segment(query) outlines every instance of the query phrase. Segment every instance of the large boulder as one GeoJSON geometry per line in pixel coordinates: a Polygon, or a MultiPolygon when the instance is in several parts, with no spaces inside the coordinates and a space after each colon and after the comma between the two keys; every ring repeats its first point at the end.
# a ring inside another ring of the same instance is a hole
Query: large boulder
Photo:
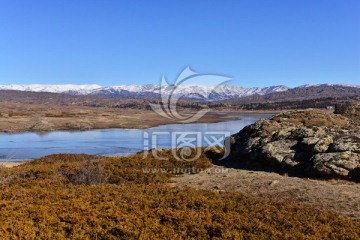
{"type": "Polygon", "coordinates": [[[317,175],[326,177],[330,177],[339,178],[337,177],[346,178],[350,178],[348,179],[354,178],[354,180],[359,180],[360,168],[360,154],[349,151],[341,152],[321,153],[313,155],[310,160],[309,171],[310,171],[317,175]]]}
{"type": "Polygon", "coordinates": [[[330,178],[342,178],[356,180],[360,180],[360,131],[359,126],[353,124],[350,119],[341,115],[329,113],[319,110],[311,109],[307,110],[289,111],[278,114],[267,120],[262,119],[253,124],[246,127],[239,132],[231,137],[231,152],[230,159],[245,162],[251,164],[278,168],[282,170],[291,171],[309,175],[330,178]]]}

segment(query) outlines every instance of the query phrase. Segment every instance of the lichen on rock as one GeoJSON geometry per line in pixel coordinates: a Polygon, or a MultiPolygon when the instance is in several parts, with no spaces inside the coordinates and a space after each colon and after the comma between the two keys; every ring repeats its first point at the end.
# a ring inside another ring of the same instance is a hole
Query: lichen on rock
{"type": "Polygon", "coordinates": [[[341,178],[360,181],[360,128],[357,123],[346,117],[338,114],[328,113],[321,110],[309,109],[307,110],[287,111],[274,116],[266,120],[262,119],[253,124],[246,127],[238,133],[233,135],[231,141],[231,154],[229,159],[250,163],[254,163],[300,173],[317,177],[334,178],[341,178]]]}

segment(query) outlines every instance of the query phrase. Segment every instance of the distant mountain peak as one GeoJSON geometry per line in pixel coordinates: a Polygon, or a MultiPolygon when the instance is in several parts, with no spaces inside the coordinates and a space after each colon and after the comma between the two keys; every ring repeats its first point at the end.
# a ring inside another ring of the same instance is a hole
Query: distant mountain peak
{"type": "Polygon", "coordinates": [[[360,88],[360,85],[348,84],[304,84],[306,85],[302,85],[295,88],[303,88],[312,87],[327,86],[334,86],[351,87],[360,88]]]}
{"type": "MultiPolygon", "coordinates": [[[[140,85],[123,85],[108,87],[104,87],[95,84],[81,85],[67,84],[59,85],[41,84],[19,85],[14,84],[10,85],[0,85],[0,90],[12,90],[36,92],[65,93],[75,95],[94,95],[113,96],[129,98],[160,98],[161,94],[172,95],[177,98],[181,98],[194,100],[218,101],[222,100],[252,96],[265,95],[278,92],[283,92],[289,90],[290,88],[283,85],[275,86],[246,88],[238,86],[225,85],[221,85],[214,87],[210,86],[190,85],[183,84],[181,85],[172,85],[162,86],[150,84],[140,85]]],[[[356,85],[332,84],[324,84],[328,86],[360,87],[356,85]]],[[[319,84],[309,84],[296,87],[301,88],[320,86],[319,84]]]]}
{"type": "Polygon", "coordinates": [[[13,84],[9,85],[0,85],[0,90],[16,90],[20,91],[41,92],[62,93],[66,93],[73,92],[76,94],[87,94],[97,89],[103,88],[102,87],[102,86],[95,84],[82,85],[66,84],[55,85],[47,84],[36,84],[22,85],[13,84]]]}

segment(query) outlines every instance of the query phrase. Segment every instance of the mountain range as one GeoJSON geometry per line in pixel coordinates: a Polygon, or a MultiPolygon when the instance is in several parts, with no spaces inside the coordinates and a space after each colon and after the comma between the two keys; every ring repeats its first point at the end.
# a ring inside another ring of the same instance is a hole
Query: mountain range
{"type": "Polygon", "coordinates": [[[292,101],[300,101],[313,99],[330,98],[337,99],[350,97],[355,96],[360,96],[360,86],[352,85],[343,85],[325,84],[320,85],[306,85],[295,88],[289,89],[286,91],[278,92],[274,92],[269,94],[263,95],[255,95],[234,99],[228,99],[223,101],[223,102],[231,104],[266,103],[270,103],[292,101]]]}
{"type": "MultiPolygon", "coordinates": [[[[239,86],[221,85],[215,87],[194,85],[175,85],[162,86],[149,84],[143,85],[136,85],[104,87],[95,84],[85,85],[74,85],[70,84],[60,85],[36,84],[31,84],[29,85],[0,85],[0,90],[12,90],[32,92],[38,92],[59,93],[77,95],[90,95],[129,98],[136,98],[140,99],[149,98],[159,98],[162,96],[171,96],[188,100],[198,100],[217,101],[247,97],[253,97],[277,93],[286,92],[292,88],[280,85],[281,86],[271,86],[262,88],[258,87],[248,88],[244,88],[239,86]]],[[[326,84],[322,85],[303,85],[293,89],[316,87],[351,87],[360,88],[360,86],[355,85],[326,84]]]]}

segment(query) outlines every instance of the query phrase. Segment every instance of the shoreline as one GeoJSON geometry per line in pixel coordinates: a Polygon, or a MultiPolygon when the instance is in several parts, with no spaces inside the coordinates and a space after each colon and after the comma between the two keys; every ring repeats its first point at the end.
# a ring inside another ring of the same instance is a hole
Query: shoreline
{"type": "MultiPolygon", "coordinates": [[[[184,125],[189,124],[209,124],[225,122],[237,121],[242,119],[242,116],[250,115],[263,114],[265,118],[272,114],[268,112],[253,112],[248,111],[240,113],[232,111],[232,112],[223,111],[221,112],[209,112],[202,118],[200,120],[193,123],[183,123],[184,125]]],[[[79,132],[94,131],[104,129],[109,130],[109,131],[118,129],[120,130],[125,129],[130,130],[132,129],[137,130],[141,130],[147,128],[152,128],[158,126],[170,125],[174,124],[177,125],[182,124],[175,122],[171,121],[163,122],[156,122],[154,121],[152,126],[141,126],[144,128],[135,128],[137,127],[128,128],[122,127],[124,128],[115,127],[109,128],[105,127],[103,128],[81,129],[82,130],[76,129],[53,129],[49,131],[22,131],[1,133],[3,137],[19,134],[33,133],[43,135],[49,134],[55,132],[79,132]]],[[[0,160],[0,164],[7,165],[3,167],[11,167],[16,166],[28,161],[35,160],[33,159],[27,159],[23,158],[13,159],[4,158],[0,160]]],[[[162,120],[166,119],[160,116],[162,120]]]]}
{"type": "MultiPolygon", "coordinates": [[[[119,109],[97,109],[81,108],[73,107],[72,112],[69,112],[67,116],[55,115],[55,113],[41,112],[42,116],[37,112],[38,116],[24,115],[28,113],[18,113],[14,117],[6,118],[0,116],[0,133],[6,134],[27,133],[35,132],[36,133],[47,133],[55,131],[82,131],[108,129],[145,129],[155,127],[162,125],[181,124],[187,124],[189,123],[180,123],[174,120],[163,117],[152,111],[147,110],[143,111],[135,110],[131,109],[127,110],[119,109]]],[[[213,123],[232,121],[241,119],[235,115],[245,114],[249,115],[256,114],[274,114],[282,111],[243,111],[224,110],[222,111],[211,111],[197,121],[189,124],[213,123]]],[[[179,113],[185,116],[193,114],[190,110],[179,113]]]]}
{"type": "MultiPolygon", "coordinates": [[[[88,128],[80,128],[78,129],[70,127],[68,128],[54,128],[46,130],[46,127],[42,130],[23,129],[15,130],[9,130],[11,131],[0,129],[0,133],[6,134],[29,133],[48,133],[58,131],[65,131],[78,132],[95,130],[114,129],[146,129],[160,126],[164,125],[181,124],[198,124],[215,123],[231,121],[240,120],[240,118],[235,116],[224,116],[219,113],[223,112],[209,113],[206,117],[204,115],[205,119],[196,121],[192,123],[181,123],[174,121],[168,120],[163,117],[164,121],[159,120],[157,123],[153,122],[149,124],[140,125],[136,126],[132,124],[121,126],[108,126],[88,128]],[[208,119],[211,117],[216,117],[213,119],[208,119]]],[[[224,114],[228,114],[225,111],[224,114]]],[[[257,114],[256,112],[252,114],[257,114]]]]}
{"type": "Polygon", "coordinates": [[[0,161],[0,170],[2,167],[6,168],[10,168],[21,165],[27,162],[28,161],[32,161],[30,160],[21,160],[19,161],[0,161]]]}

